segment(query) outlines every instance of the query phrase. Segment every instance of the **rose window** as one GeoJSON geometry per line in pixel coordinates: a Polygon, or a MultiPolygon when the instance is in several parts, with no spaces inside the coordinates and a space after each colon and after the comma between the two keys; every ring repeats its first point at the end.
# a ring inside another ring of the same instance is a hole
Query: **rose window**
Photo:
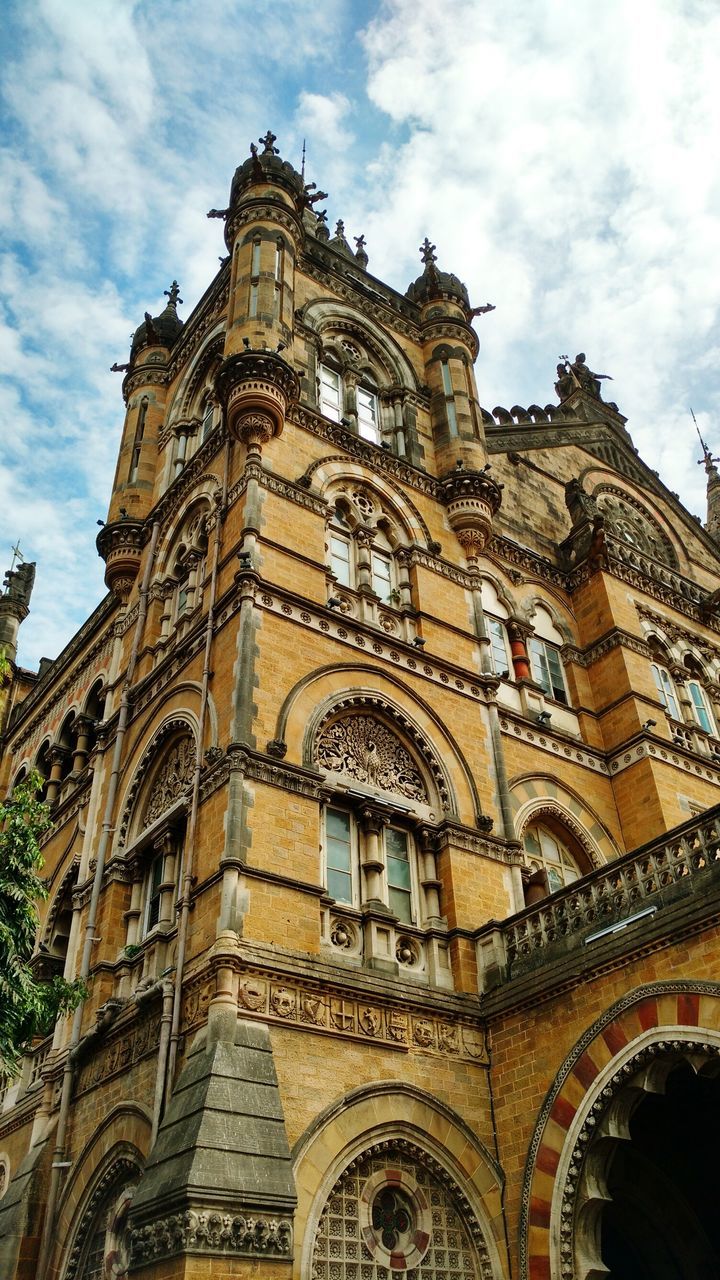
{"type": "Polygon", "coordinates": [[[372,1207],[372,1226],[380,1238],[383,1246],[392,1253],[397,1252],[399,1246],[408,1241],[413,1218],[410,1206],[398,1190],[386,1189],[377,1194],[372,1207]]]}

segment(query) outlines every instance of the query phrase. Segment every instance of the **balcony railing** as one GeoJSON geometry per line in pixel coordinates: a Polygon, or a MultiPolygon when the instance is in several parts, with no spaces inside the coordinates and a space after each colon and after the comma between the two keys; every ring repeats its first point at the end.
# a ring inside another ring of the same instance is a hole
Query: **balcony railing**
{"type": "Polygon", "coordinates": [[[660,838],[594,872],[502,923],[493,922],[479,930],[477,936],[481,990],[487,991],[554,958],[591,935],[647,912],[647,908],[663,906],[666,898],[691,890],[690,880],[720,863],[720,804],[660,838]]]}

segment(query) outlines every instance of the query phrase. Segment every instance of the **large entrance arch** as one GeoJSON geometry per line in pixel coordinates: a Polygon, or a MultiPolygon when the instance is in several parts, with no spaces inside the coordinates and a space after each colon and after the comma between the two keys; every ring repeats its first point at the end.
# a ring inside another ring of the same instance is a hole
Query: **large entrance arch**
{"type": "Polygon", "coordinates": [[[720,984],[677,981],[638,988],[611,1007],[580,1039],[560,1069],[541,1110],[527,1160],[521,1216],[521,1280],[657,1280],[708,1280],[720,1276],[720,1217],[717,1213],[717,1152],[720,1135],[720,984]]]}
{"type": "Polygon", "coordinates": [[[717,1154],[720,1149],[720,1060],[715,1058],[706,1063],[683,1057],[671,1063],[662,1091],[643,1093],[629,1117],[627,1138],[612,1141],[604,1181],[609,1198],[602,1211],[600,1226],[600,1258],[614,1280],[632,1280],[661,1276],[666,1280],[709,1280],[720,1275],[720,1218],[717,1212],[717,1154]]]}

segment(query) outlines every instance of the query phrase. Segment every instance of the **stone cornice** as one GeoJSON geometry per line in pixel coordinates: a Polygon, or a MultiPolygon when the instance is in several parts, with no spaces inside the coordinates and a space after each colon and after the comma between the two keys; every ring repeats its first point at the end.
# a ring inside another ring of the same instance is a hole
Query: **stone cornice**
{"type": "Polygon", "coordinates": [[[649,659],[651,655],[650,648],[644,639],[626,631],[621,628],[613,628],[584,650],[570,644],[562,646],[561,655],[565,663],[572,663],[586,669],[615,648],[622,647],[649,659]]]}
{"type": "Polygon", "coordinates": [[[343,451],[369,468],[391,476],[395,479],[433,498],[438,497],[438,481],[426,472],[388,451],[363,439],[341,424],[333,422],[306,406],[295,404],[288,409],[287,422],[305,429],[343,451]]]}
{"type": "Polygon", "coordinates": [[[6,745],[16,753],[38,728],[47,722],[49,714],[57,704],[66,700],[68,692],[87,675],[87,665],[97,661],[113,638],[113,632],[105,630],[83,655],[83,671],[74,668],[58,685],[55,680],[79,655],[93,632],[99,629],[119,607],[115,597],[109,592],[98,607],[40,679],[25,699],[14,707],[10,726],[5,735],[6,745]],[[29,714],[43,698],[44,693],[49,695],[42,709],[30,723],[24,725],[22,733],[18,732],[29,714]]]}
{"type": "Polygon", "coordinates": [[[305,252],[300,257],[299,267],[302,271],[376,322],[380,311],[390,328],[419,344],[423,339],[418,320],[418,307],[403,296],[390,291],[386,284],[365,272],[320,241],[308,239],[305,252]]]}
{"type": "Polygon", "coordinates": [[[659,738],[645,736],[644,741],[637,741],[608,756],[609,762],[608,772],[612,775],[619,774],[645,758],[668,764],[686,774],[691,774],[720,787],[720,763],[679,747],[675,744],[659,738]]]}
{"type": "Polygon", "coordinates": [[[532,745],[536,750],[540,750],[561,759],[579,764],[597,773],[607,775],[609,770],[605,754],[588,747],[579,740],[555,733],[552,729],[540,728],[523,717],[514,715],[503,708],[500,711],[500,727],[504,732],[532,745]]]}

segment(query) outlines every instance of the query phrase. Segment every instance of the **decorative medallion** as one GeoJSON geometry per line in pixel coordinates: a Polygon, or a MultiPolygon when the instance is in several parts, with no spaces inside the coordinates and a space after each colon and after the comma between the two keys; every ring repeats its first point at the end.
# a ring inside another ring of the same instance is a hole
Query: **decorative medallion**
{"type": "Polygon", "coordinates": [[[191,784],[195,765],[195,744],[188,736],[175,743],[170,749],[153,783],[145,812],[144,825],[147,826],[160,817],[179,799],[191,784]]]}
{"type": "Polygon", "coordinates": [[[394,792],[422,803],[429,803],[429,798],[423,779],[411,756],[393,732],[373,716],[359,714],[335,720],[323,728],[317,743],[317,759],[320,766],[331,772],[347,775],[359,781],[389,792],[394,792]]]}

